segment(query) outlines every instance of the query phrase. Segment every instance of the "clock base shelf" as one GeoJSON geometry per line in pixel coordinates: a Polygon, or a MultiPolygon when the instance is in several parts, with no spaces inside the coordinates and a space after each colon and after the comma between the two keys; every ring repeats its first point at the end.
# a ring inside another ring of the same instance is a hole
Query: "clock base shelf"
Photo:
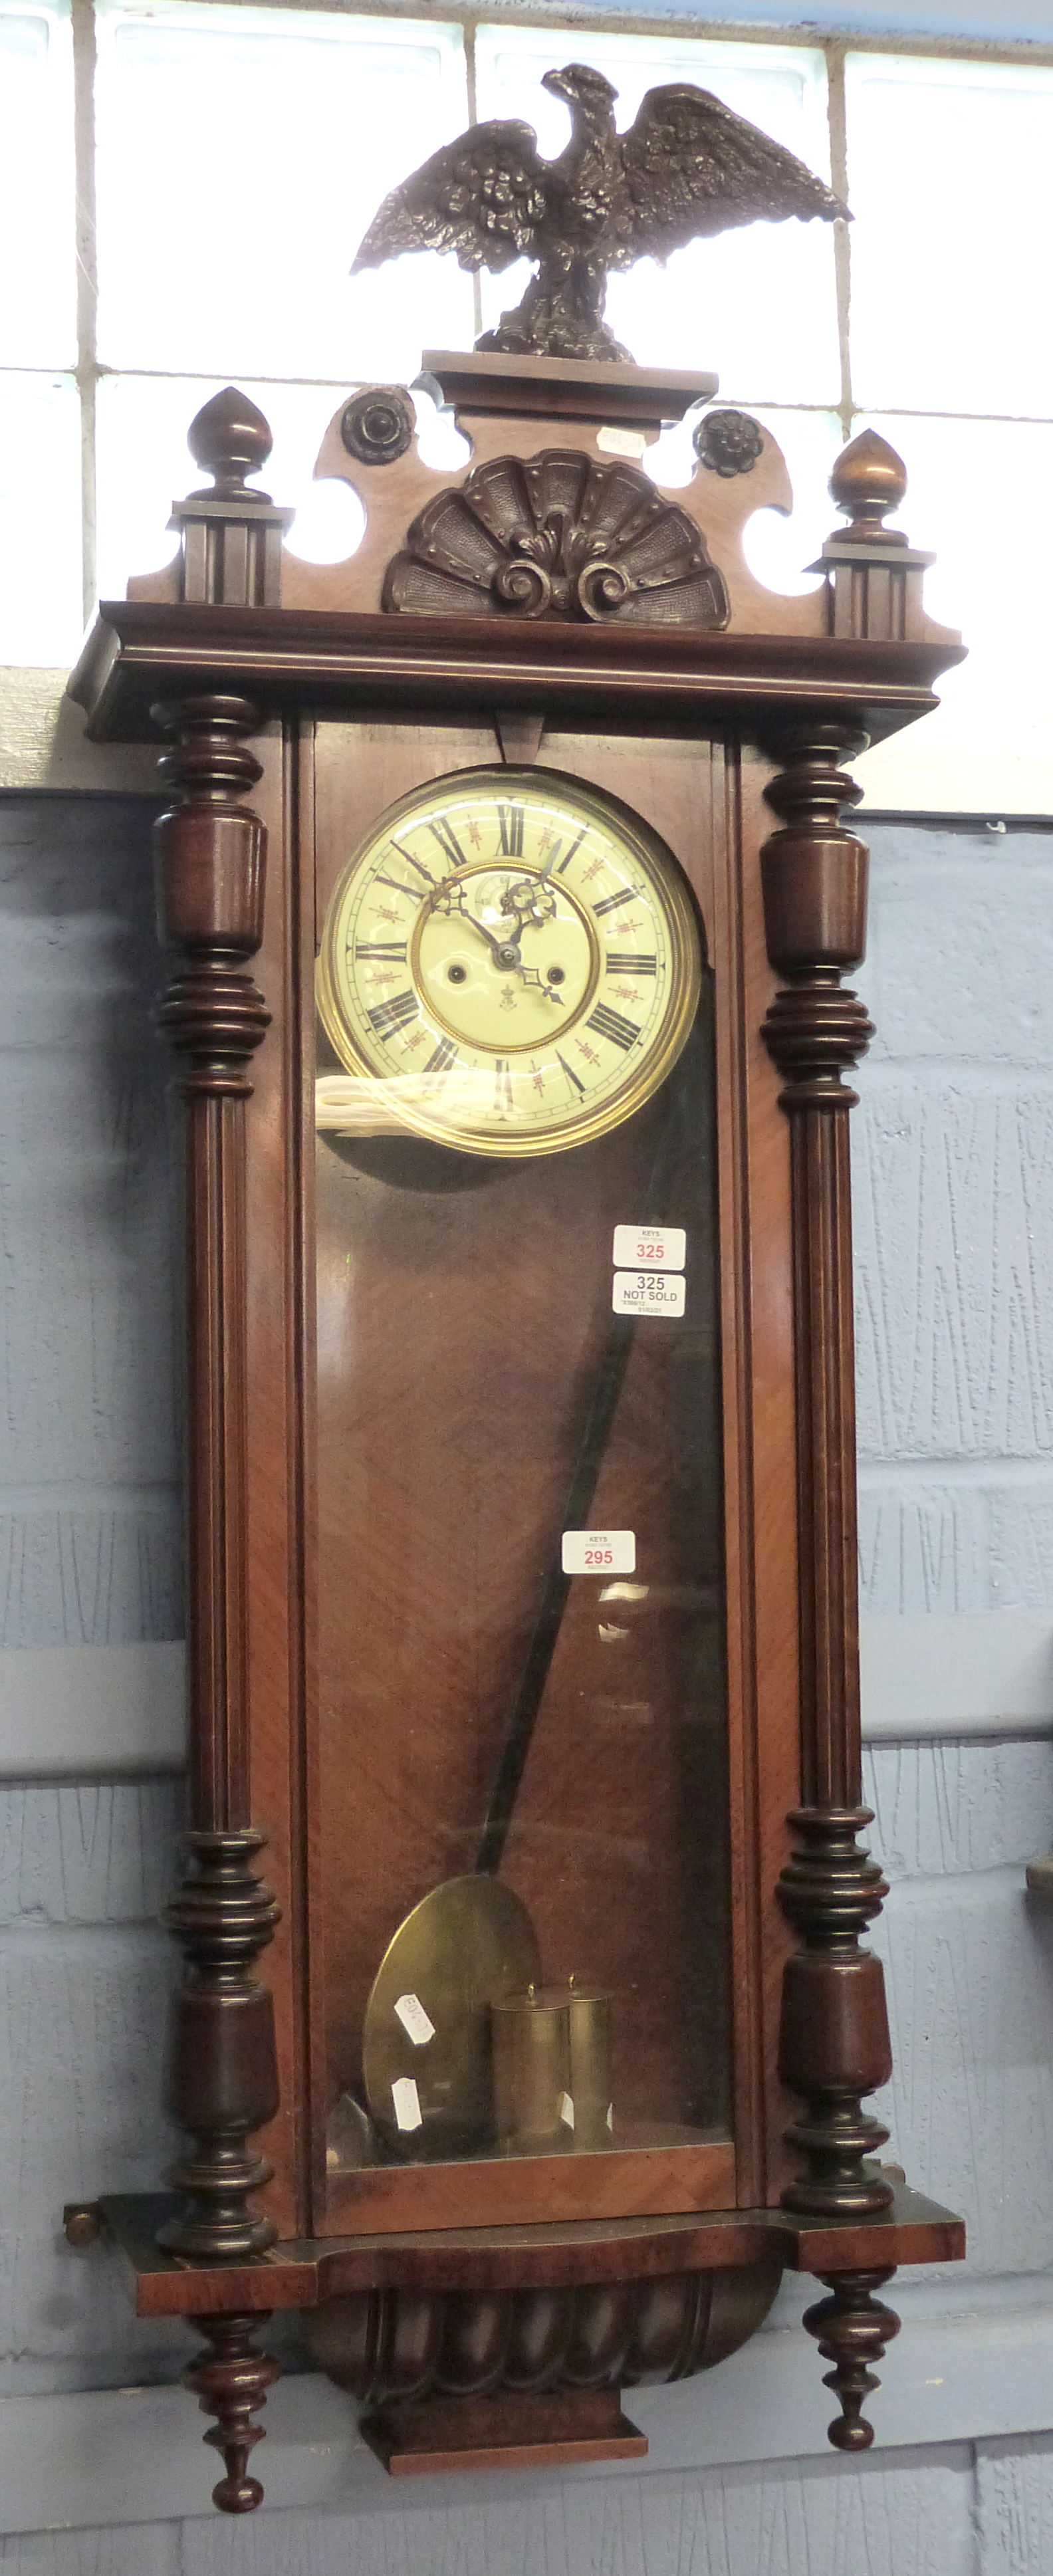
{"type": "Polygon", "coordinates": [[[861,2219],[812,2218],[778,2207],[660,2218],[430,2231],[411,2235],[288,2240],[243,2263],[195,2266],[166,2252],[157,2242],[159,2229],[178,2215],[181,2204],[173,2194],[112,2195],[65,2212],[68,2240],[79,2248],[90,2242],[87,2218],[119,2248],[133,2276],[135,2313],[143,2317],[312,2310],[337,2297],[363,2291],[398,2289],[443,2293],[567,2287],[772,2264],[816,2276],[960,2260],[965,2254],[965,2224],[956,2214],[896,2181],[890,2207],[861,2219]]]}
{"type": "Polygon", "coordinates": [[[481,2398],[460,2397],[384,2407],[361,2421],[361,2434],[393,2478],[449,2471],[586,2465],[601,2461],[646,2457],[648,2440],[623,2414],[618,2391],[582,2391],[551,2397],[531,2394],[481,2398]]]}
{"type": "Polygon", "coordinates": [[[197,2324],[213,2349],[193,2366],[186,2379],[218,2421],[205,2438],[223,2453],[229,2472],[214,2494],[224,2511],[253,2510],[263,2490],[244,2473],[248,2447],[261,2437],[252,2420],[278,2370],[255,2339],[274,2311],[302,2313],[312,2356],[335,2382],[367,2405],[363,2431],[393,2475],[409,2475],[442,2466],[485,2467],[633,2456],[618,2444],[640,2440],[620,2416],[623,2387],[668,2382],[714,2366],[742,2346],[764,2320],[786,2268],[814,2274],[831,2294],[808,2310],[804,2323],[834,2367],[825,2377],[841,2408],[827,2430],[835,2448],[863,2449],[874,2439],[861,2407],[878,2382],[869,2368],[898,2330],[898,2319],[876,2296],[899,2265],[956,2260],[966,2251],[962,2220],[896,2181],[890,2207],[866,2218],[814,2220],[782,2208],[543,2226],[434,2231],[413,2236],[303,2240],[226,2267],[195,2267],[164,2252],[157,2235],[179,2210],[172,2195],[115,2196],[64,2213],[70,2245],[83,2248],[102,2232],[120,2249],[133,2275],[138,2315],[180,2315],[197,2324]],[[618,2409],[602,2427],[581,2420],[584,2397],[618,2409]]]}

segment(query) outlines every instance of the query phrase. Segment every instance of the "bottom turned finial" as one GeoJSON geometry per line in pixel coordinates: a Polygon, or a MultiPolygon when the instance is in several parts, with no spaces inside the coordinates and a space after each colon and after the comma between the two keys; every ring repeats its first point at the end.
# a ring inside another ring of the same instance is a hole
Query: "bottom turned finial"
{"type": "Polygon", "coordinates": [[[900,2330],[900,2318],[871,2294],[893,2277],[892,2268],[822,2276],[832,2295],[806,2310],[803,2323],[819,2344],[820,2352],[836,2366],[824,2376],[824,2385],[832,2389],[840,2400],[841,2414],[827,2427],[830,2444],[844,2451],[861,2451],[872,2446],[874,2429],[862,2414],[863,2401],[881,2384],[867,2365],[882,2359],[886,2346],[900,2330]]]}
{"type": "Polygon", "coordinates": [[[213,2347],[213,2354],[204,2353],[184,2374],[184,2383],[198,2395],[201,2408],[219,2419],[203,2438],[222,2454],[227,2473],[213,2490],[213,2501],[220,2510],[232,2514],[251,2512],[262,2502],[263,2488],[258,2480],[246,2474],[250,2450],[264,2437],[264,2430],[251,2420],[280,2374],[279,2364],[269,2355],[256,2351],[253,2341],[256,2330],[269,2321],[266,2314],[199,2316],[192,2321],[213,2347]]]}

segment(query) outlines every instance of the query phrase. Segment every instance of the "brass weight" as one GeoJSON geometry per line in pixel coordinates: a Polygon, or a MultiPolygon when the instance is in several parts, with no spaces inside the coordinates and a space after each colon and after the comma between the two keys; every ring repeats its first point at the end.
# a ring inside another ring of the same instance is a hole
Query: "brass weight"
{"type": "Polygon", "coordinates": [[[569,2009],[567,1988],[530,1987],[523,1993],[502,1998],[491,2004],[494,2122],[497,2139],[509,2153],[549,2153],[573,2146],[571,2119],[569,2009]]]}
{"type": "Polygon", "coordinates": [[[579,2151],[599,2151],[612,2145],[613,2116],[612,2099],[613,2076],[612,1999],[608,1992],[578,1987],[573,1976],[569,1980],[568,2001],[570,2092],[574,2110],[574,2147],[579,2151]]]}
{"type": "Polygon", "coordinates": [[[508,2152],[600,2151],[612,2144],[612,2026],[610,1994],[577,1986],[573,1976],[565,1987],[529,1987],[525,1993],[494,2000],[491,2011],[495,2135],[508,2152]]]}

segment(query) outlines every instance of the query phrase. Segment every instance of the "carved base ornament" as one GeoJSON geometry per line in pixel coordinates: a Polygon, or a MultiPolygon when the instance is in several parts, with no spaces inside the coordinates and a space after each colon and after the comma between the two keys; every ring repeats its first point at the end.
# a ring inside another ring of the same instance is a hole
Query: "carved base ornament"
{"type": "Polygon", "coordinates": [[[371,2408],[439,2396],[473,2398],[493,2392],[539,2395],[563,2390],[617,2388],[672,2382],[712,2367],[742,2345],[767,2315],[781,2278],[780,2262],[772,2257],[749,2267],[556,2289],[519,2289],[450,2298],[381,2290],[327,2301],[307,2325],[311,2352],[330,2376],[371,2408]]]}
{"type": "Polygon", "coordinates": [[[729,221],[843,211],[823,185],[701,91],[655,90],[619,136],[609,83],[578,67],[547,81],[572,107],[572,144],[549,165],[524,126],[476,127],[393,193],[359,258],[430,242],[499,267],[529,248],[540,273],[498,345],[574,349],[567,361],[429,354],[428,378],[456,408],[472,461],[440,477],[421,459],[407,390],[360,386],[340,402],[319,460],[363,495],[365,533],[347,565],[310,567],[282,551],[288,515],[247,482],[270,453],[267,422],[233,387],[204,407],[191,441],[213,484],[178,507],[179,561],[103,608],[72,685],[96,735],[159,740],[167,805],[155,828],[159,926],[171,962],[160,1012],[185,1110],[189,1818],[185,1873],[167,1913],[184,1960],[169,2045],[170,2102],[187,2139],[169,2193],[69,2209],[71,2246],[107,2233],[127,2261],[139,2315],[189,2320],[205,2345],[186,2373],[223,2462],[218,2509],[255,2510],[271,2315],[298,2314],[312,2358],[363,2410],[363,2433],[391,2475],[641,2457],[622,2394],[717,2366],[762,2322],[785,2268],[814,2274],[827,2293],[805,2315],[839,2405],[829,2441],[852,2452],[873,2438],[863,2410],[898,2321],[877,2295],[897,2267],[961,2254],[962,2226],[877,2162],[888,2133],[868,2104],[892,2066],[882,1974],[865,1936],[888,1890],[866,1847],[860,1752],[848,1079],[872,1032],[850,977],[865,954],[867,850],[848,824],[856,754],[933,705],[933,680],[960,650],[923,612],[921,559],[882,519],[904,497],[902,465],[869,431],[844,452],[832,485],[849,528],[828,541],[813,594],[773,598],[749,574],[741,534],[753,508],[790,505],[772,434],[734,410],[699,417],[691,483],[662,493],[640,461],[649,439],[715,382],[618,367],[602,317],[604,272],[729,221]]]}

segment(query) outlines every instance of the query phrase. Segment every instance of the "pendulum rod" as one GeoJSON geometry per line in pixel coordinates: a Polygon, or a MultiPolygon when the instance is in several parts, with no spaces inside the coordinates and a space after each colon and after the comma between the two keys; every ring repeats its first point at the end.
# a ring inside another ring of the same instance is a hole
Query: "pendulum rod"
{"type": "MultiPolygon", "coordinates": [[[[618,1407],[637,1326],[636,1316],[612,1316],[588,1395],[574,1466],[564,1500],[541,1600],[506,1729],[487,1808],[475,1864],[476,1873],[496,1873],[500,1867],[562,1623],[573,1578],[563,1571],[558,1551],[562,1531],[588,1526],[592,1503],[618,1407]]],[[[683,1086],[678,1082],[671,1089],[645,1191],[645,1222],[661,1224],[683,1147],[683,1086]]]]}

